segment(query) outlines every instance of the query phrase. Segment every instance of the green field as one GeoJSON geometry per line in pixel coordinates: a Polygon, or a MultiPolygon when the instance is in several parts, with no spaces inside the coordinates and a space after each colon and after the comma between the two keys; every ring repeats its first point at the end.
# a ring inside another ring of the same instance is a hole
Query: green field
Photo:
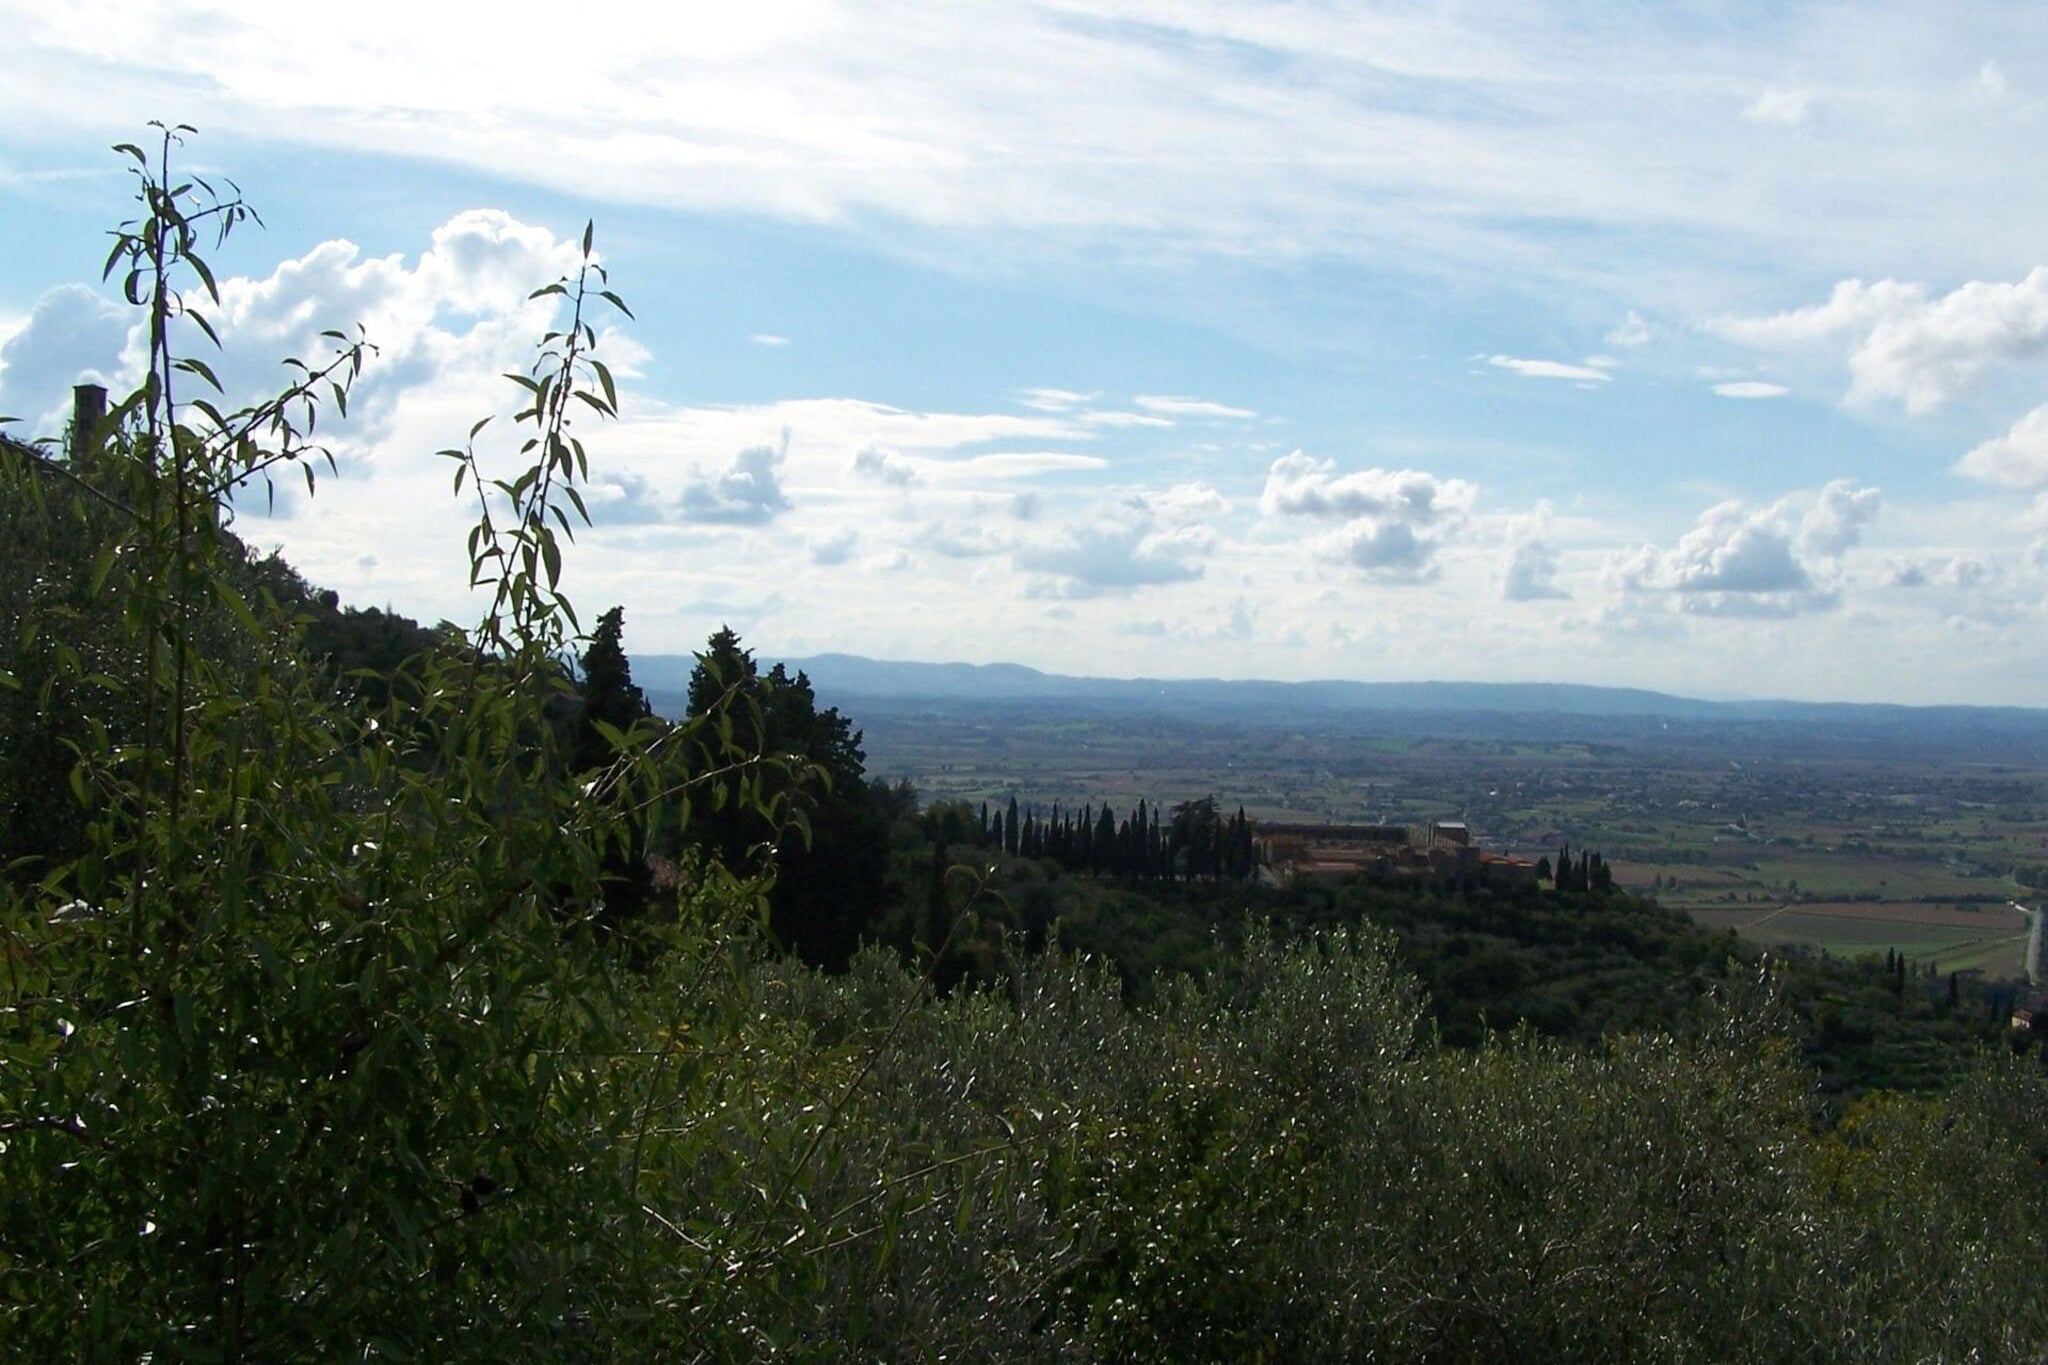
{"type": "Polygon", "coordinates": [[[2019,976],[2024,966],[2025,934],[1988,932],[1955,925],[1925,924],[1834,914],[1816,914],[1801,910],[1789,910],[1764,918],[1737,930],[1742,936],[1760,944],[1786,946],[1801,944],[1842,956],[1875,955],[1894,948],[1904,953],[1911,965],[1923,968],[1931,963],[1938,972],[1977,965],[1998,976],[2019,976]]]}

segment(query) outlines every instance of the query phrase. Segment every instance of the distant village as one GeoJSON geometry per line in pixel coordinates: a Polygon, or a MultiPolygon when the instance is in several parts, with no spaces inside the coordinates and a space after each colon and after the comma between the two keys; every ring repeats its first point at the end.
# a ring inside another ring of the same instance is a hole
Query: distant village
{"type": "Polygon", "coordinates": [[[1441,820],[1422,826],[1258,823],[1255,829],[1263,865],[1276,882],[1331,881],[1357,875],[1442,889],[1479,886],[1507,889],[1537,886],[1540,868],[1533,861],[1486,851],[1475,846],[1470,828],[1463,821],[1441,820]]]}

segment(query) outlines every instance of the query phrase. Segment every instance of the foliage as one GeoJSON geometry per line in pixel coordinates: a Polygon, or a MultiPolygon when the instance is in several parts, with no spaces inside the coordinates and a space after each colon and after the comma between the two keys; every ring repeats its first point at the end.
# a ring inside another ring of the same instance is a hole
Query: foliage
{"type": "Polygon", "coordinates": [[[773,880],[768,895],[771,931],[776,941],[809,963],[842,970],[864,939],[871,936],[888,903],[887,822],[868,795],[860,733],[836,708],[820,708],[808,677],[800,671],[792,678],[780,662],[763,673],[733,631],[725,627],[711,637],[689,683],[689,713],[718,744],[781,761],[767,774],[739,774],[714,789],[721,799],[697,815],[692,840],[731,867],[773,863],[773,880]],[[759,791],[762,781],[802,822],[797,828],[770,826],[740,802],[722,798],[759,791]]]}

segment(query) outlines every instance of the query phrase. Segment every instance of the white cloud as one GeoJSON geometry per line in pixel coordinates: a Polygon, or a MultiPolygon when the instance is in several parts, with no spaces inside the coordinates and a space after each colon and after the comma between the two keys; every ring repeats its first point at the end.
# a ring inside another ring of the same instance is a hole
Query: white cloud
{"type": "Polygon", "coordinates": [[[808,546],[812,562],[821,566],[835,566],[847,563],[859,543],[859,535],[856,529],[850,526],[844,526],[813,539],[808,546]]]}
{"type": "Polygon", "coordinates": [[[580,491],[593,526],[656,524],[668,520],[667,516],[648,480],[633,470],[598,468],[592,470],[591,478],[580,491]]]}
{"type": "Polygon", "coordinates": [[[1785,386],[1761,381],[1730,381],[1712,385],[1712,392],[1719,396],[1733,399],[1748,400],[1770,399],[1785,396],[1789,391],[1785,386]]]}
{"type": "Polygon", "coordinates": [[[1345,520],[1345,525],[1321,543],[1322,552],[1360,571],[1368,579],[1389,583],[1420,583],[1436,576],[1435,553],[1468,513],[1477,494],[1476,486],[1464,480],[1440,478],[1424,471],[1372,469],[1339,475],[1333,462],[1296,451],[1272,463],[1261,498],[1261,510],[1268,518],[1307,517],[1345,520]],[[1435,528],[1436,535],[1418,534],[1418,528],[1435,528]]]}
{"type": "Polygon", "coordinates": [[[919,536],[919,545],[947,558],[960,559],[980,558],[1004,552],[1010,543],[986,524],[962,520],[938,520],[925,525],[919,536]]]}
{"type": "Polygon", "coordinates": [[[1298,450],[1272,463],[1261,499],[1261,509],[1267,516],[1369,517],[1428,524],[1440,515],[1468,512],[1477,491],[1475,485],[1460,479],[1441,479],[1424,471],[1369,469],[1339,476],[1334,461],[1316,459],[1298,450]]]}
{"type": "Polygon", "coordinates": [[[789,338],[775,334],[765,333],[757,333],[750,336],[749,340],[752,344],[765,347],[784,347],[791,344],[789,338]]]}
{"type": "Polygon", "coordinates": [[[1812,579],[1793,554],[1791,534],[1777,508],[1754,511],[1732,501],[1707,510],[1673,550],[1663,552],[1647,545],[1616,563],[1612,577],[1626,593],[1669,593],[1687,611],[1710,615],[1783,616],[1833,606],[1833,597],[1816,590],[1812,579]]]}
{"type": "Polygon", "coordinates": [[[0,412],[23,420],[27,435],[56,435],[69,408],[72,385],[84,380],[105,381],[117,371],[135,314],[81,285],[67,285],[51,289],[38,300],[29,316],[0,347],[0,412]]]}
{"type": "Polygon", "coordinates": [[[869,441],[856,450],[849,463],[849,470],[859,476],[899,487],[918,481],[919,476],[915,466],[878,441],[869,441]]]}
{"type": "Polygon", "coordinates": [[[1812,92],[1807,90],[1770,88],[1763,91],[1743,111],[1742,118],[1752,122],[1793,127],[1801,125],[1806,119],[1814,98],[1812,92]]]}
{"type": "Polygon", "coordinates": [[[1157,395],[1138,395],[1133,400],[1134,404],[1148,412],[1174,417],[1237,419],[1250,419],[1258,416],[1256,411],[1197,398],[1157,395]]]}
{"type": "Polygon", "coordinates": [[[1613,378],[1605,369],[1548,360],[1525,359],[1502,355],[1488,356],[1489,364],[1529,378],[1573,380],[1588,383],[1608,383],[1613,378]]]}
{"type": "Polygon", "coordinates": [[[1723,318],[1709,323],[1709,330],[1732,341],[1761,348],[1796,347],[1847,335],[1852,341],[1848,359],[1851,401],[1900,400],[1911,414],[1935,410],[1974,385],[1993,362],[2029,360],[2048,351],[2048,267],[2038,267],[2015,283],[1970,282],[1932,301],[1923,286],[1886,279],[1871,285],[1855,278],[1838,283],[1825,303],[1761,318],[1723,318]]]}
{"type": "Polygon", "coordinates": [[[1092,426],[1110,429],[1145,428],[1172,428],[1175,424],[1172,419],[1155,415],[1099,410],[1086,410],[1077,414],[1078,419],[1092,426]]]}
{"type": "Polygon", "coordinates": [[[1067,452],[1014,451],[1010,452],[994,452],[948,461],[944,468],[983,477],[1003,479],[1025,478],[1054,473],[1098,470],[1106,467],[1107,461],[1100,457],[1067,452]]]}
{"type": "Polygon", "coordinates": [[[1021,546],[1013,554],[1019,569],[1045,575],[1048,581],[1036,590],[1039,595],[1066,598],[1084,598],[1194,580],[1204,573],[1197,557],[1213,548],[1213,538],[1181,531],[1161,531],[1147,513],[1127,509],[1121,516],[1110,514],[1062,528],[1056,535],[1021,546]]]}
{"type": "Polygon", "coordinates": [[[1894,561],[1888,568],[1885,582],[1887,586],[1906,589],[1934,587],[1956,590],[1965,590],[1982,586],[1996,577],[1996,567],[1988,561],[1974,556],[1955,555],[1940,559],[1894,561]]]}
{"type": "Polygon", "coordinates": [[[1210,485],[1198,481],[1175,485],[1162,492],[1142,496],[1147,507],[1171,524],[1184,525],[1228,515],[1232,507],[1230,501],[1210,485]]]}
{"type": "Polygon", "coordinates": [[[1340,533],[1337,542],[1342,560],[1371,578],[1387,582],[1419,582],[1432,572],[1433,543],[1417,535],[1410,524],[1400,521],[1362,520],[1351,524],[1340,533]]]}
{"type": "Polygon", "coordinates": [[[1546,540],[1532,539],[1513,544],[1503,580],[1503,596],[1510,601],[1528,601],[1569,598],[1571,594],[1555,582],[1559,561],[1557,548],[1546,540]]]}
{"type": "Polygon", "coordinates": [[[1630,310],[1622,322],[1606,334],[1605,339],[1608,344],[1626,348],[1639,347],[1649,342],[1654,334],[1648,322],[1634,310],[1630,310]]]}
{"type": "Polygon", "coordinates": [[[1836,480],[1821,491],[1813,508],[1795,524],[1785,501],[1756,509],[1732,500],[1708,508],[1671,551],[1645,546],[1612,562],[1608,579],[1626,594],[1668,594],[1685,611],[1707,615],[1783,617],[1834,608],[1840,597],[1839,558],[1859,541],[1862,529],[1881,509],[1881,494],[1874,488],[1857,488],[1848,480],[1836,480]]]}
{"type": "Polygon", "coordinates": [[[1036,410],[1052,412],[1064,412],[1080,406],[1092,400],[1097,395],[1061,389],[1040,387],[1021,390],[1018,400],[1022,406],[1036,410]]]}
{"type": "Polygon", "coordinates": [[[1993,98],[2003,97],[2008,91],[2008,80],[2002,68],[1994,61],[1987,60],[1979,69],[1976,79],[1976,86],[1981,93],[1993,98]]]}
{"type": "Polygon", "coordinates": [[[747,525],[766,523],[791,506],[779,483],[779,469],[788,454],[789,434],[786,429],[776,445],[754,445],[738,451],[724,470],[708,476],[693,466],[685,482],[678,502],[684,517],[699,522],[747,525]]]}
{"type": "Polygon", "coordinates": [[[1882,492],[1874,487],[1857,487],[1848,479],[1831,481],[1822,489],[1815,504],[1800,521],[1796,547],[1802,555],[1836,559],[1859,543],[1863,527],[1875,519],[1882,507],[1882,492]]]}
{"type": "Polygon", "coordinates": [[[1986,240],[2020,241],[2039,199],[1961,234],[1929,204],[1965,204],[2024,154],[2029,129],[1993,130],[1932,71],[1973,71],[1987,52],[2034,52],[2042,29],[2022,7],[1787,8],[1763,23],[1703,24],[1684,7],[1640,6],[1593,23],[1560,0],[1470,7],[1172,4],[1159,0],[1034,0],[964,7],[798,0],[717,17],[598,3],[581,11],[593,38],[548,51],[550,77],[578,94],[572,107],[532,99],[501,76],[531,59],[528,11],[482,35],[453,14],[392,0],[364,0],[343,32],[294,6],[5,2],[13,71],[35,74],[0,87],[0,120],[48,137],[135,127],[170,98],[199,102],[209,132],[422,160],[498,177],[520,177],[577,197],[816,223],[1005,232],[1018,241],[1112,245],[1116,254],[1210,252],[1236,259],[1366,257],[1569,282],[1634,270],[1647,283],[1717,259],[1730,277],[1753,273],[1755,251],[1699,251],[1701,235],[1819,260],[1878,241],[1986,258],[1986,240]],[[1731,99],[1765,119],[1799,118],[1811,96],[1801,87],[1758,89],[1758,71],[1825,71],[1829,128],[1768,157],[1728,115],[1731,99]],[[1684,223],[1679,244],[1602,258],[1599,239],[1684,223]]]}
{"type": "Polygon", "coordinates": [[[1556,582],[1560,556],[1549,535],[1553,512],[1549,503],[1543,500],[1528,514],[1510,518],[1508,525],[1509,555],[1502,581],[1502,595],[1506,600],[1517,602],[1567,599],[1572,595],[1556,582]]]}
{"type": "Polygon", "coordinates": [[[2003,435],[1981,443],[1965,454],[1956,466],[1956,471],[1969,477],[2009,487],[2027,489],[2048,487],[2048,405],[2042,405],[2025,414],[2003,435]]]}

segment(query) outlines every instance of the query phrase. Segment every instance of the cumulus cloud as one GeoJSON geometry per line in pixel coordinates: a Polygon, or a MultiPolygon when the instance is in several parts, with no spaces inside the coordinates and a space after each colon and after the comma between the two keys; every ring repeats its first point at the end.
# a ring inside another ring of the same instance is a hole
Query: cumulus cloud
{"type": "Polygon", "coordinates": [[[1733,500],[1708,509],[1674,549],[1665,552],[1645,545],[1616,566],[1615,577],[1627,593],[1661,592],[1674,594],[1687,610],[1713,614],[1786,615],[1806,607],[1831,606],[1816,593],[1813,580],[1794,555],[1791,530],[1778,506],[1753,510],[1733,500]]]}
{"type": "Polygon", "coordinates": [[[1261,499],[1261,509],[1267,516],[1369,517],[1428,524],[1441,515],[1467,512],[1476,494],[1476,486],[1460,479],[1441,479],[1424,471],[1369,469],[1339,476],[1334,461],[1316,459],[1298,450],[1272,463],[1261,499]]]}
{"type": "Polygon", "coordinates": [[[1231,511],[1232,505],[1219,491],[1204,482],[1196,481],[1173,486],[1162,492],[1142,495],[1145,505],[1167,522],[1182,525],[1226,515],[1231,511]]]}
{"type": "Polygon", "coordinates": [[[1876,517],[1882,506],[1882,492],[1874,487],[1857,488],[1849,479],[1834,480],[1823,488],[1815,505],[1801,520],[1796,545],[1802,555],[1832,559],[1838,558],[1859,543],[1862,529],[1876,517]]]}
{"type": "Polygon", "coordinates": [[[1503,597],[1510,601],[1566,600],[1571,594],[1556,583],[1560,554],[1547,535],[1552,512],[1548,502],[1540,502],[1531,514],[1511,518],[1508,527],[1509,555],[1502,582],[1503,597]]]}
{"type": "Polygon", "coordinates": [[[1104,508],[1093,518],[1070,524],[1050,535],[1018,545],[1012,555],[1018,569],[1046,576],[1030,590],[1036,595],[1072,599],[1127,593],[1140,588],[1196,580],[1204,575],[1200,559],[1215,549],[1215,534],[1201,525],[1163,525],[1149,500],[1140,495],[1104,508]]]}
{"type": "Polygon", "coordinates": [[[1880,491],[1839,480],[1827,485],[1806,515],[1794,523],[1786,501],[1755,509],[1733,500],[1705,510],[1691,530],[1668,552],[1647,545],[1615,562],[1610,577],[1627,593],[1670,593],[1684,610],[1705,614],[1779,617],[1832,608],[1839,599],[1839,558],[1859,541],[1861,530],[1881,509],[1880,491]]]}
{"type": "Polygon", "coordinates": [[[104,381],[117,371],[135,314],[81,285],[65,285],[49,290],[36,303],[27,321],[0,349],[0,411],[26,421],[30,435],[54,435],[69,407],[71,386],[82,381],[104,381]]]}
{"type": "Polygon", "coordinates": [[[1251,419],[1259,415],[1254,410],[1222,404],[1198,398],[1164,395],[1138,395],[1132,399],[1134,405],[1148,412],[1173,417],[1240,419],[1251,419]]]}
{"type": "Polygon", "coordinates": [[[1975,557],[1956,555],[1944,559],[1895,561],[1889,566],[1885,580],[1887,586],[1906,589],[1933,587],[1953,589],[1970,589],[1986,583],[1995,575],[1994,567],[1987,561],[1975,557]]]}
{"type": "Polygon", "coordinates": [[[1764,90],[1743,110],[1742,118],[1750,122],[1791,127],[1795,127],[1804,123],[1813,101],[1813,93],[1805,90],[1772,88],[1764,90]]]}
{"type": "Polygon", "coordinates": [[[1508,601],[1566,600],[1571,594],[1555,582],[1560,556],[1555,546],[1545,540],[1531,539],[1513,544],[1503,581],[1503,595],[1508,601]]]}
{"type": "Polygon", "coordinates": [[[1966,453],[1956,466],[1956,471],[1969,477],[2008,487],[2027,489],[2048,487],[2048,405],[2042,405],[2025,414],[2002,436],[1983,442],[1966,453]]]}
{"type": "Polygon", "coordinates": [[[857,476],[900,487],[916,482],[919,477],[914,465],[880,442],[871,440],[856,450],[849,463],[849,470],[857,476]]]}
{"type": "Polygon", "coordinates": [[[1418,583],[1435,575],[1434,556],[1449,528],[1462,520],[1476,498],[1476,486],[1459,479],[1441,479],[1424,471],[1371,469],[1338,475],[1334,463],[1298,451],[1273,462],[1261,499],[1261,509],[1267,517],[1312,517],[1329,520],[1344,519],[1346,524],[1324,543],[1324,550],[1372,579],[1393,583],[1418,583]],[[1439,528],[1436,535],[1418,534],[1420,528],[1439,528]]]}
{"type": "Polygon", "coordinates": [[[1539,359],[1526,359],[1503,355],[1488,356],[1488,363],[1528,378],[1571,380],[1587,383],[1611,383],[1612,376],[1606,368],[1539,359]]]}
{"type": "Polygon", "coordinates": [[[1713,334],[1757,348],[1787,348],[1842,338],[1849,340],[1850,401],[1899,400],[1911,414],[1934,411],[1974,385],[1994,362],[2028,360],[2048,351],[2048,267],[2038,267],[2014,283],[1972,281],[1934,300],[1921,285],[1885,279],[1871,285],[1857,278],[1837,283],[1826,302],[1761,318],[1722,318],[1707,324],[1713,334]]]}
{"type": "Polygon", "coordinates": [[[645,476],[628,470],[614,469],[593,469],[591,479],[582,486],[581,494],[594,526],[658,523],[666,519],[666,514],[645,476]]]}
{"type": "Polygon", "coordinates": [[[1416,534],[1410,524],[1399,521],[1360,521],[1347,526],[1339,535],[1337,543],[1343,560],[1369,577],[1390,581],[1420,581],[1432,571],[1431,555],[1435,546],[1416,534]]]}
{"type": "Polygon", "coordinates": [[[679,507],[686,518],[700,522],[742,525],[766,523],[790,506],[779,482],[779,471],[788,450],[789,432],[785,428],[777,444],[750,446],[736,453],[725,470],[708,475],[693,466],[679,499],[679,507]]]}
{"type": "Polygon", "coordinates": [[[1784,386],[1762,381],[1730,381],[1712,385],[1712,392],[1719,396],[1741,400],[1758,400],[1782,397],[1790,391],[1784,386]]]}

